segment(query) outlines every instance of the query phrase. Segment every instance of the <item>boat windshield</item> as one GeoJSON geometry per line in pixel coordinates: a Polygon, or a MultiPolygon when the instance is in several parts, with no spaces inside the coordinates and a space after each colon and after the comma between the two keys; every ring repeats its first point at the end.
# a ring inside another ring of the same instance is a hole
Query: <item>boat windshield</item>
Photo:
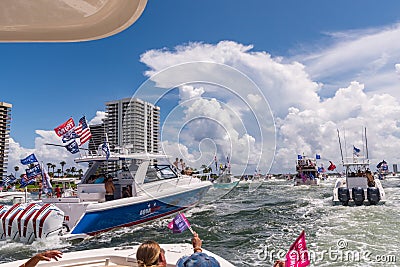
{"type": "Polygon", "coordinates": [[[146,175],[144,182],[145,183],[153,182],[159,180],[170,179],[178,177],[177,173],[172,169],[170,165],[158,165],[158,164],[150,167],[146,175]]]}

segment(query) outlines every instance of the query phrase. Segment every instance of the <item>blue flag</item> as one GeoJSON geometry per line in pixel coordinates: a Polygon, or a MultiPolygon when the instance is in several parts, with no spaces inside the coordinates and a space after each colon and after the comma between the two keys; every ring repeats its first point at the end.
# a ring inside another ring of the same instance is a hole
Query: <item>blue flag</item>
{"type": "Polygon", "coordinates": [[[63,143],[67,143],[69,141],[73,139],[75,139],[79,137],[75,132],[76,131],[72,130],[66,133],[62,136],[62,141],[63,143]]]}
{"type": "Polygon", "coordinates": [[[102,152],[103,150],[106,154],[106,159],[107,161],[110,155],[110,151],[108,145],[106,141],[105,140],[102,146],[102,152]]]}
{"type": "Polygon", "coordinates": [[[26,169],[26,174],[28,178],[34,177],[40,174],[41,174],[41,169],[39,165],[35,165],[35,166],[29,169],[26,169]]]}
{"type": "Polygon", "coordinates": [[[316,154],[316,159],[321,159],[321,156],[318,154],[316,154]]]}
{"type": "Polygon", "coordinates": [[[21,189],[22,187],[26,187],[27,185],[35,183],[36,179],[35,177],[28,178],[26,174],[25,174],[21,177],[20,184],[21,189]]]}
{"type": "Polygon", "coordinates": [[[302,155],[297,155],[298,160],[301,160],[302,159],[302,155]]]}
{"type": "Polygon", "coordinates": [[[35,162],[39,162],[38,161],[35,155],[33,154],[30,155],[23,159],[21,159],[21,164],[26,165],[28,165],[35,162]]]}
{"type": "Polygon", "coordinates": [[[78,151],[79,153],[79,147],[76,141],[74,139],[72,142],[65,146],[67,150],[73,154],[77,153],[78,151]]]}
{"type": "Polygon", "coordinates": [[[5,178],[3,180],[3,186],[7,186],[7,185],[15,182],[16,181],[16,177],[12,174],[5,176],[5,178]]]}
{"type": "Polygon", "coordinates": [[[361,150],[357,148],[353,145],[353,153],[354,155],[359,156],[359,154],[361,150]]]}

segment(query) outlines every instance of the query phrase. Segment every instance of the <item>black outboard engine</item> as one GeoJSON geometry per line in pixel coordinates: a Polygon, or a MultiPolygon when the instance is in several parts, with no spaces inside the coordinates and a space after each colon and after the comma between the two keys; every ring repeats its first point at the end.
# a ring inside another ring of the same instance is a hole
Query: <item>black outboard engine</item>
{"type": "Polygon", "coordinates": [[[367,198],[370,204],[373,205],[377,205],[380,200],[380,195],[379,188],[374,187],[371,187],[367,188],[367,198]]]}
{"type": "Polygon", "coordinates": [[[350,193],[348,188],[343,187],[339,187],[338,190],[338,198],[341,203],[345,206],[347,206],[350,199],[350,193]]]}
{"type": "Polygon", "coordinates": [[[359,206],[363,205],[363,204],[365,197],[364,193],[364,189],[360,187],[354,187],[353,189],[352,187],[352,192],[353,200],[355,204],[355,205],[359,206]]]}

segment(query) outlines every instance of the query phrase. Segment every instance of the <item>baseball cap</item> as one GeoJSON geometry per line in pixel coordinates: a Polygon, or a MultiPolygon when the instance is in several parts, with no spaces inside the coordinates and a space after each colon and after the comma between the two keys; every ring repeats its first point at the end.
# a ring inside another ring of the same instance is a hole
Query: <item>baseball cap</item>
{"type": "Polygon", "coordinates": [[[204,253],[198,252],[199,253],[195,253],[190,256],[185,256],[179,259],[176,265],[178,267],[220,267],[220,265],[216,259],[215,258],[204,253]]]}

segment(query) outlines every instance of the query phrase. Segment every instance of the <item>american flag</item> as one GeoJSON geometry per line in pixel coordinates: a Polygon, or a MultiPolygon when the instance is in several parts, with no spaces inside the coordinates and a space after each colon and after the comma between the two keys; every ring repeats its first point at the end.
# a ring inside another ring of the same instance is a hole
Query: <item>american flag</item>
{"type": "Polygon", "coordinates": [[[92,135],[91,134],[90,129],[86,121],[86,119],[84,115],[79,121],[79,123],[77,127],[75,128],[75,132],[80,138],[80,145],[82,145],[90,139],[92,135]]]}

